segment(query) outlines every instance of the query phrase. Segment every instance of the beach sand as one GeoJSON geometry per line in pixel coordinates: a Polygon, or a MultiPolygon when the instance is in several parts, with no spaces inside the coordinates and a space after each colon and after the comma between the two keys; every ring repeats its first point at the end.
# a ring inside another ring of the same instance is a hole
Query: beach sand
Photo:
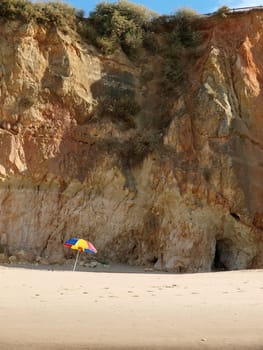
{"type": "Polygon", "coordinates": [[[1,265],[0,270],[1,291],[0,296],[0,350],[26,350],[121,349],[245,349],[263,349],[263,270],[253,270],[190,274],[174,274],[151,272],[146,271],[142,268],[134,268],[120,265],[89,269],[73,272],[66,267],[64,268],[23,266],[1,265]]]}

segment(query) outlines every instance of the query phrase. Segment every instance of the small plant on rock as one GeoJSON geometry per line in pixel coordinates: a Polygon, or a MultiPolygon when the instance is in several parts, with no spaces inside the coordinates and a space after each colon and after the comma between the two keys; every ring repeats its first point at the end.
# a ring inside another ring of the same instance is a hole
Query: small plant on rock
{"type": "Polygon", "coordinates": [[[230,9],[229,7],[224,5],[225,6],[221,6],[217,11],[216,14],[223,18],[228,17],[226,16],[230,13],[230,9]]]}

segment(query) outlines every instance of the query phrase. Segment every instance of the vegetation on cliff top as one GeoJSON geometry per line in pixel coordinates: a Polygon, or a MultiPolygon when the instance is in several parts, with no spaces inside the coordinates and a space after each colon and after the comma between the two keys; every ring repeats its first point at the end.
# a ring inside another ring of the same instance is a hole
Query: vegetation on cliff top
{"type": "Polygon", "coordinates": [[[152,19],[157,17],[157,14],[149,10],[143,6],[134,4],[125,0],[121,0],[116,3],[111,3],[103,2],[98,4],[93,12],[91,12],[87,26],[92,26],[94,31],[93,42],[96,46],[100,47],[105,53],[111,53],[119,48],[128,55],[134,55],[138,49],[142,46],[147,32],[152,19]]]}
{"type": "MultiPolygon", "coordinates": [[[[130,57],[135,57],[139,49],[145,48],[153,53],[158,52],[158,45],[156,38],[153,34],[160,31],[160,26],[164,27],[163,17],[158,16],[158,14],[148,9],[141,5],[137,5],[125,0],[120,0],[114,3],[103,2],[97,5],[95,9],[85,21],[83,21],[79,27],[82,35],[94,45],[101,49],[104,53],[109,54],[120,49],[130,57]]],[[[174,15],[169,17],[169,20],[165,23],[174,27],[173,33],[177,32],[177,41],[184,46],[190,46],[194,42],[192,22],[199,16],[195,11],[189,9],[182,9],[177,11],[174,15]]]]}
{"type": "Polygon", "coordinates": [[[33,3],[28,0],[1,0],[0,5],[0,17],[6,20],[20,19],[26,22],[34,21],[40,24],[52,24],[56,25],[60,27],[71,26],[75,26],[76,21],[76,17],[78,13],[74,8],[64,3],[58,2],[47,2],[43,3],[39,2],[33,3]]]}
{"type": "MultiPolygon", "coordinates": [[[[26,22],[34,21],[41,25],[55,25],[62,29],[70,27],[76,30],[87,40],[107,54],[112,53],[117,50],[121,50],[129,56],[134,56],[139,48],[143,47],[155,51],[157,47],[156,42],[152,34],[158,27],[158,23],[162,23],[162,18],[156,13],[143,6],[124,0],[120,0],[114,3],[110,3],[106,1],[99,3],[88,18],[84,18],[84,11],[79,11],[65,3],[49,1],[47,2],[35,2],[33,3],[29,0],[1,0],[0,5],[0,17],[4,20],[10,20],[19,19],[26,22]]],[[[181,43],[185,41],[186,45],[190,45],[191,40],[189,35],[190,23],[197,14],[195,12],[187,10],[179,10],[175,15],[169,17],[169,23],[174,22],[175,26],[178,31],[178,38],[181,43]]]]}

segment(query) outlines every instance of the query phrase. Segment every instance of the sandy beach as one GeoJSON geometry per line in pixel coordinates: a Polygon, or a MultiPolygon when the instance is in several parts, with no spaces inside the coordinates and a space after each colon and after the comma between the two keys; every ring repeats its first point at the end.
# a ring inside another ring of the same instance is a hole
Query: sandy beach
{"type": "Polygon", "coordinates": [[[146,271],[142,268],[134,268],[120,265],[96,269],[80,269],[74,273],[67,267],[63,268],[23,266],[1,265],[0,270],[1,291],[0,296],[0,350],[45,349],[49,350],[72,349],[240,349],[263,349],[263,270],[254,270],[193,274],[171,274],[146,271]]]}

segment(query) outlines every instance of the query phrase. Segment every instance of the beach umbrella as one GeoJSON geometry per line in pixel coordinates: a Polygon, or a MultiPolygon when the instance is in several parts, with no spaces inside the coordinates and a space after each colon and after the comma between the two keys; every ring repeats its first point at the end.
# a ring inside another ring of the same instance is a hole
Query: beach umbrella
{"type": "Polygon", "coordinates": [[[97,253],[97,251],[93,244],[86,240],[77,238],[71,238],[64,243],[64,246],[70,247],[71,249],[76,250],[78,251],[73,269],[73,271],[75,271],[80,252],[82,252],[93,253],[93,254],[97,253]]]}

